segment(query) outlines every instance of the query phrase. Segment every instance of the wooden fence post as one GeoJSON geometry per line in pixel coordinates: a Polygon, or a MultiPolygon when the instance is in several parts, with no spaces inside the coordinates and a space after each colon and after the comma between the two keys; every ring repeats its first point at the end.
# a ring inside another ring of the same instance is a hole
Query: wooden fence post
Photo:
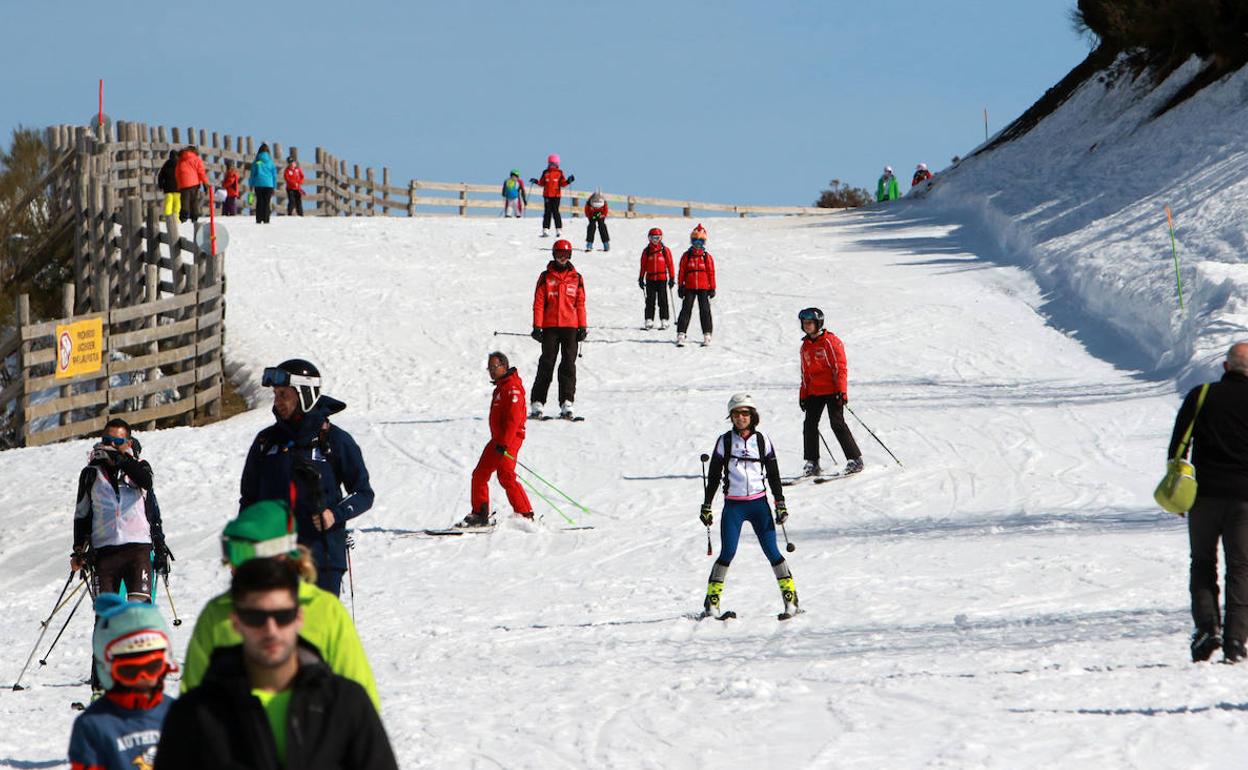
{"type": "Polygon", "coordinates": [[[409,217],[416,217],[416,205],[417,189],[418,185],[416,180],[412,180],[409,182],[408,193],[409,201],[407,209],[407,213],[409,217]]]}
{"type": "MultiPolygon", "coordinates": [[[[145,302],[155,302],[159,296],[159,265],[154,262],[148,262],[145,266],[145,302]]],[[[159,314],[154,312],[146,317],[143,323],[143,328],[152,330],[157,328],[159,321],[159,314]]],[[[156,381],[159,368],[153,366],[144,370],[144,383],[150,384],[156,381]]],[[[155,406],[155,400],[156,392],[147,393],[143,400],[143,409],[147,410],[155,406]]],[[[157,340],[153,340],[146,345],[146,355],[156,355],[159,351],[159,344],[157,340]]],[[[144,423],[144,430],[154,430],[156,426],[156,420],[150,420],[144,423]]]]}
{"type": "Polygon", "coordinates": [[[460,204],[459,209],[459,216],[463,217],[467,215],[467,204],[468,196],[467,183],[461,183],[459,195],[460,204]]]}
{"type": "MultiPolygon", "coordinates": [[[[74,315],[75,297],[75,286],[71,283],[67,283],[63,285],[61,314],[62,318],[69,319],[74,315]]],[[[69,398],[72,394],[72,387],[69,385],[63,385],[59,390],[59,398],[69,398]]],[[[68,424],[72,415],[70,411],[65,411],[60,413],[59,418],[59,424],[63,426],[68,424]]]]}
{"type": "Polygon", "coordinates": [[[383,216],[389,216],[389,207],[387,204],[389,200],[390,176],[388,167],[383,167],[382,172],[382,212],[383,216]]]}
{"type": "MultiPolygon", "coordinates": [[[[17,365],[18,369],[17,374],[22,384],[16,403],[16,428],[20,445],[25,446],[29,435],[29,424],[26,415],[30,405],[30,395],[29,382],[32,378],[29,360],[34,341],[22,341],[18,349],[17,365]]],[[[31,325],[29,295],[21,294],[17,299],[17,324],[16,333],[21,337],[24,327],[31,325]]]]}
{"type": "Polygon", "coordinates": [[[636,197],[631,195],[627,197],[627,218],[633,218],[636,214],[636,197]]]}
{"type": "Polygon", "coordinates": [[[374,170],[371,166],[366,169],[368,204],[367,206],[368,216],[373,217],[376,213],[375,209],[376,187],[376,183],[374,170]]]}

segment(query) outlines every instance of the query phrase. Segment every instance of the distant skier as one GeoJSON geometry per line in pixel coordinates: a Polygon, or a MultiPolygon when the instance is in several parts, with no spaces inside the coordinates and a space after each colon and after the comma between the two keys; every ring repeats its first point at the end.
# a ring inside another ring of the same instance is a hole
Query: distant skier
{"type": "Polygon", "coordinates": [[[677,294],[683,301],[677,320],[677,346],[684,346],[694,303],[698,303],[700,327],[704,335],[702,345],[707,347],[711,342],[713,323],[710,302],[716,295],[716,284],[714,258],[705,249],[708,231],[699,223],[692,231],[690,237],[690,247],[680,259],[677,294]]]}
{"type": "Polygon", "coordinates": [[[316,367],[304,359],[291,359],[263,371],[261,386],[273,388],[275,423],[257,434],[247,455],[240,483],[240,511],[261,500],[283,500],[291,504],[298,526],[298,542],[310,548],[318,571],[318,587],[339,596],[342,578],[348,567],[346,548],[346,522],[370,510],[375,498],[360,448],[348,432],[329,422],[330,416],[345,410],[346,404],[321,393],[321,377],[316,367]]]}
{"type": "Polygon", "coordinates": [[[287,160],[287,165],[283,173],[287,197],[287,215],[303,216],[302,198],[303,194],[304,173],[295,157],[291,156],[287,160]]]}
{"type": "Polygon", "coordinates": [[[222,182],[222,186],[225,192],[225,200],[222,207],[222,216],[233,216],[238,213],[237,202],[240,192],[241,177],[231,161],[226,160],[226,171],[222,182]]]}
{"type": "Polygon", "coordinates": [[[501,194],[504,200],[504,214],[505,218],[513,216],[519,218],[523,216],[524,209],[527,205],[527,195],[524,183],[518,169],[512,169],[509,176],[502,185],[501,194]]]}
{"type": "Polygon", "coordinates": [[[897,200],[900,196],[898,183],[891,166],[885,166],[883,175],[878,179],[876,198],[877,202],[890,201],[897,200]]]}
{"type": "Polygon", "coordinates": [[[925,163],[919,163],[912,178],[912,188],[928,180],[932,179],[933,175],[930,171],[925,163]]]}
{"type": "Polygon", "coordinates": [[[759,415],[751,395],[738,392],[729,399],[728,410],[733,428],[717,439],[711,459],[699,520],[709,528],[713,523],[712,503],[717,487],[723,486],[725,499],[720,526],[721,550],[709,576],[702,617],[735,617],[735,613],[725,613],[720,604],[727,571],[735,555],[742,526],[746,522],[750,523],[771,565],[782,595],[783,609],[778,618],[787,619],[800,612],[797,595],[791,571],[777,545],[775,524],[784,524],[788,517],[774,446],[757,431],[759,415]],[[774,524],[767,498],[768,485],[775,500],[774,524]]]}
{"type": "MultiPolygon", "coordinates": [[[[179,153],[175,176],[179,188],[181,208],[179,218],[183,222],[188,220],[196,224],[199,214],[199,194],[201,189],[206,193],[209,187],[205,166],[194,145],[188,145],[179,153]]],[[[209,200],[209,206],[214,205],[209,200]]]]}
{"type": "Polygon", "coordinates": [[[167,674],[178,670],[172,648],[170,631],[159,611],[151,604],[127,601],[116,593],[104,593],[95,602],[96,620],[92,641],[95,675],[105,690],[103,697],[95,701],[74,721],[68,751],[71,770],[128,770],[152,768],[163,724],[174,699],[163,697],[164,681],[167,674]]]}
{"type": "Polygon", "coordinates": [[[254,210],[255,218],[257,223],[269,223],[271,218],[272,198],[277,185],[278,173],[267,143],[262,143],[259,148],[251,166],[249,178],[249,184],[255,197],[254,210]]]}
{"type": "Polygon", "coordinates": [[[170,150],[168,158],[158,173],[158,187],[164,195],[164,205],[163,210],[164,216],[175,216],[180,218],[181,200],[176,174],[179,154],[177,150],[170,150]]]}
{"type": "Polygon", "coordinates": [[[799,392],[799,405],[805,414],[803,430],[805,466],[803,476],[813,476],[820,474],[819,420],[826,406],[831,428],[848,460],[844,472],[850,474],[863,470],[862,455],[844,419],[844,407],[847,403],[847,364],[842,341],[834,334],[824,328],[824,314],[819,308],[812,307],[801,310],[798,317],[805,335],[801,344],[800,355],[802,377],[799,392]]]}
{"type": "Polygon", "coordinates": [[[609,235],[606,222],[609,212],[609,207],[606,200],[599,191],[595,191],[588,200],[584,208],[584,213],[588,221],[586,236],[586,252],[592,251],[595,237],[595,228],[600,236],[604,251],[609,251],[609,235]]]}
{"type": "Polygon", "coordinates": [[[532,506],[516,475],[516,457],[525,438],[526,403],[524,387],[517,370],[509,365],[508,357],[500,351],[489,353],[487,360],[487,373],[495,385],[489,413],[490,440],[485,447],[472,474],[471,497],[472,512],[455,526],[463,528],[490,526],[489,478],[495,473],[516,515],[533,520],[532,506]]]}
{"type": "Polygon", "coordinates": [[[659,330],[666,329],[670,316],[668,304],[668,292],[675,284],[676,272],[671,251],[663,242],[663,231],[657,227],[649,229],[648,238],[649,244],[642,250],[638,286],[645,292],[645,330],[654,328],[655,305],[658,305],[660,321],[659,330]]]}
{"type": "Polygon", "coordinates": [[[534,297],[532,337],[543,346],[531,394],[530,417],[541,418],[557,357],[562,356],[558,371],[558,394],[561,418],[570,420],[574,418],[573,408],[576,386],[576,359],[580,342],[587,337],[586,304],[584,280],[571,262],[572,244],[562,239],[555,242],[552,248],[552,259],[537,280],[534,297]]]}
{"type": "Polygon", "coordinates": [[[556,154],[550,154],[547,160],[547,167],[538,178],[531,178],[529,183],[541,187],[543,192],[544,206],[542,236],[546,238],[553,218],[557,238],[561,236],[562,223],[560,209],[562,189],[574,182],[575,176],[565,176],[560,167],[560,157],[556,154]]]}

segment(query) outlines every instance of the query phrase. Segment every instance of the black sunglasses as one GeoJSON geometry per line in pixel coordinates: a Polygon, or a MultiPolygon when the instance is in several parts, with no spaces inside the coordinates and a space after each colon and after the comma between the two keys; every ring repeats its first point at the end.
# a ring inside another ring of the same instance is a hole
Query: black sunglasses
{"type": "Polygon", "coordinates": [[[298,613],[298,607],[285,608],[276,610],[266,610],[250,608],[242,608],[236,607],[235,612],[243,625],[253,628],[263,628],[271,617],[279,627],[287,626],[296,620],[298,613]]]}

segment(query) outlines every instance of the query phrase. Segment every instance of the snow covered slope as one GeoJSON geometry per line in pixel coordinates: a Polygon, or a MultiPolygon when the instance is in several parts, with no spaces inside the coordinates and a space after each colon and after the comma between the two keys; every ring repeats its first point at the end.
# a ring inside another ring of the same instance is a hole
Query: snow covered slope
{"type": "Polygon", "coordinates": [[[1031,268],[1052,301],[1047,310],[1057,323],[1083,331],[1093,348],[1110,360],[1159,376],[1178,376],[1184,388],[1211,373],[1231,342],[1248,336],[1248,141],[1242,128],[1248,117],[1248,68],[1229,75],[1156,119],[1151,116],[1202,69],[1195,58],[1156,86],[1121,62],[1080,87],[1067,102],[1023,137],[971,158],[941,175],[925,202],[927,215],[967,221],[969,237],[991,242],[1003,260],[1031,268]],[[1174,213],[1186,311],[1179,311],[1170,239],[1164,209],[1168,204],[1174,213]]]}
{"type": "MultiPolygon", "coordinates": [[[[322,366],[327,391],[350,405],[338,419],[361,443],[377,492],[377,507],[356,521],[354,611],[379,680],[385,722],[403,767],[742,767],[1195,767],[1248,750],[1242,670],[1187,663],[1186,544],[1182,521],[1156,511],[1148,498],[1177,401],[1172,382],[1139,377],[1095,356],[1037,314],[1045,299],[1031,278],[954,220],[934,221],[919,203],[809,220],[714,220],[709,245],[720,269],[714,346],[675,349],[670,332],[642,332],[636,260],[651,221],[615,222],[613,252],[575,255],[588,287],[591,333],[580,362],[577,405],[588,421],[532,423],[520,459],[592,509],[588,515],[551,497],[591,531],[561,532],[559,514],[535,498],[545,522],[535,534],[506,523],[493,534],[436,540],[408,536],[415,529],[448,524],[468,511],[468,476],[488,435],[486,352],[504,349],[530,384],[539,350],[529,338],[493,335],[529,330],[533,282],[547,260],[535,221],[278,219],[271,227],[232,224],[227,352],[260,409],[217,425],[142,435],[157,477],[175,562],[171,588],[185,623],[174,634],[183,647],[197,607],[227,584],[216,537],[236,508],[237,482],[249,439],[270,420],[260,368],[298,354],[322,366]],[[699,607],[711,561],[698,519],[700,454],[726,426],[725,403],[734,390],[752,391],[786,473],[800,467],[796,312],[820,304],[848,349],[851,406],[907,465],[903,470],[851,419],[869,468],[850,480],[788,490],[792,566],[806,615],[778,624],[780,600],[768,565],[747,532],[729,575],[724,601],[740,620],[696,623],[681,616],[699,607]]],[[[0,587],[9,611],[0,632],[6,684],[16,675],[65,577],[74,484],[88,441],[0,454],[0,587]]],[[[68,702],[86,696],[89,625],[84,608],[25,692],[0,691],[0,767],[61,767],[72,717],[68,702]]],[[[691,222],[658,222],[679,245],[691,222]]]]}

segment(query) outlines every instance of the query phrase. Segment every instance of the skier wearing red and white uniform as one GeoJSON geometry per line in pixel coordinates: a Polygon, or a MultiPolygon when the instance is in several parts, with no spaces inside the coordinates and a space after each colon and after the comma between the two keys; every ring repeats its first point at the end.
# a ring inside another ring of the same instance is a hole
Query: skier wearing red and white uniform
{"type": "Polygon", "coordinates": [[[553,218],[556,231],[555,236],[560,238],[562,223],[559,207],[561,202],[562,188],[574,183],[575,175],[565,176],[560,167],[560,157],[556,154],[550,154],[547,160],[547,167],[538,178],[533,178],[529,180],[531,184],[542,188],[544,203],[542,237],[547,237],[550,226],[553,218]]]}
{"type": "Polygon", "coordinates": [[[844,419],[844,407],[847,403],[847,365],[843,343],[837,336],[824,328],[824,313],[818,308],[812,307],[801,310],[798,316],[805,334],[800,351],[802,378],[799,393],[799,405],[805,414],[803,430],[805,466],[803,476],[819,475],[820,471],[819,438],[818,430],[821,414],[826,406],[831,427],[847,459],[844,473],[856,473],[863,469],[862,455],[844,419]]]}
{"type": "Polygon", "coordinates": [[[716,295],[716,285],[714,259],[705,249],[707,230],[699,223],[690,234],[691,247],[680,258],[677,295],[684,300],[677,319],[677,346],[683,346],[686,338],[686,332],[691,320],[693,305],[696,299],[699,309],[700,327],[704,335],[703,346],[710,345],[713,328],[710,301],[716,295]]]}
{"type": "Polygon", "coordinates": [[[638,285],[645,293],[645,329],[654,329],[654,314],[656,302],[659,309],[660,323],[658,329],[667,329],[669,317],[668,294],[665,288],[670,289],[675,285],[676,272],[671,251],[662,241],[663,233],[660,228],[654,227],[648,233],[649,244],[642,251],[638,285]]]}
{"type": "Polygon", "coordinates": [[[920,184],[925,181],[932,179],[933,175],[930,171],[925,163],[920,163],[916,166],[916,170],[912,178],[912,188],[920,184]]]}
{"type": "Polygon", "coordinates": [[[491,475],[495,473],[515,513],[527,519],[533,519],[532,506],[516,475],[516,459],[525,437],[526,403],[524,386],[516,369],[510,366],[507,356],[500,351],[489,353],[487,360],[487,372],[495,385],[489,415],[490,440],[485,447],[472,474],[471,498],[472,512],[455,526],[462,528],[489,526],[490,522],[489,481],[491,475]]]}
{"type": "Polygon", "coordinates": [[[552,259],[539,277],[535,288],[532,337],[542,345],[542,352],[532,387],[530,417],[541,418],[557,357],[562,357],[558,371],[558,395],[562,419],[572,419],[576,385],[576,360],[579,344],[586,338],[587,330],[584,280],[570,261],[572,246],[569,241],[560,239],[552,247],[552,259]]]}

